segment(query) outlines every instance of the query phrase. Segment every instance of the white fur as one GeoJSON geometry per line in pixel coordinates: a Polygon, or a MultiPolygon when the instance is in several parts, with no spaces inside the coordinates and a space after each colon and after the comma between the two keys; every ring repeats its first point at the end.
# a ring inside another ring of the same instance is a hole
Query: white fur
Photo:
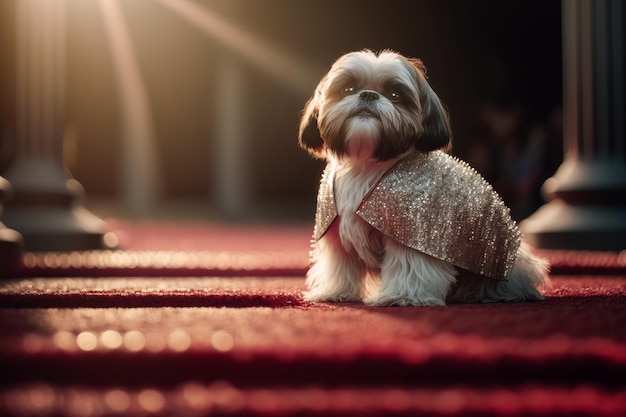
{"type": "Polygon", "coordinates": [[[350,59],[340,59],[321,82],[305,110],[300,132],[301,138],[311,119],[315,116],[326,147],[312,152],[338,165],[334,188],[338,217],[328,231],[313,247],[311,267],[307,274],[305,300],[329,302],[364,301],[367,305],[442,306],[448,302],[517,302],[543,299],[541,293],[549,284],[547,262],[534,256],[525,244],[520,245],[512,274],[507,282],[459,273],[458,269],[451,264],[414,250],[385,237],[356,214],[359,206],[369,191],[376,183],[399,159],[416,150],[411,147],[386,160],[377,160],[374,153],[390,139],[404,143],[423,132],[445,133],[449,125],[444,107],[426,81],[421,64],[412,64],[400,55],[387,51],[377,55],[367,51],[345,55],[350,59]],[[357,87],[380,94],[375,104],[369,103],[365,106],[375,114],[354,114],[360,105],[359,90],[341,98],[337,97],[335,79],[345,80],[344,72],[349,72],[357,87]],[[399,80],[406,88],[400,90],[405,97],[405,106],[394,102],[384,80],[399,80]],[[417,65],[416,71],[408,71],[409,65],[417,65]],[[432,124],[426,128],[425,120],[432,124]]]}
{"type": "Polygon", "coordinates": [[[359,116],[346,120],[346,142],[349,153],[351,157],[361,160],[366,160],[372,157],[379,137],[381,128],[380,121],[372,117],[359,116]]]}
{"type": "Polygon", "coordinates": [[[336,183],[337,210],[340,218],[315,245],[312,252],[312,264],[307,274],[307,285],[309,289],[305,294],[306,299],[312,301],[359,301],[370,295],[377,284],[384,252],[383,237],[356,214],[356,210],[368,191],[374,186],[376,182],[396,161],[388,161],[383,163],[344,161],[341,169],[337,172],[336,183]]]}
{"type": "Polygon", "coordinates": [[[386,306],[444,306],[446,301],[459,302],[511,302],[534,301],[543,299],[540,291],[548,287],[547,262],[532,255],[527,245],[521,244],[513,271],[508,281],[499,281],[482,277],[470,277],[457,280],[458,271],[453,265],[409,248],[385,237],[359,217],[356,212],[361,201],[376,182],[396,161],[376,162],[371,160],[364,162],[344,161],[336,177],[335,192],[339,217],[330,229],[316,244],[312,253],[312,265],[307,274],[305,299],[311,301],[337,302],[362,301],[369,305],[386,306]]]}

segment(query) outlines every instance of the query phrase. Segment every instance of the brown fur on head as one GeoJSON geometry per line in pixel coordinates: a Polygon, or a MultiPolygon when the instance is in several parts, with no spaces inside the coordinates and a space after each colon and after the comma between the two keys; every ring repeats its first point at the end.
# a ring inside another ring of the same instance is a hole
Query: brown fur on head
{"type": "Polygon", "coordinates": [[[386,160],[393,158],[413,148],[423,152],[449,148],[451,144],[451,129],[448,114],[443,104],[427,82],[424,64],[418,59],[410,59],[387,49],[377,54],[369,50],[347,53],[339,58],[320,82],[304,108],[300,125],[299,136],[299,145],[316,157],[325,158],[327,150],[340,157],[367,158],[386,160]]]}

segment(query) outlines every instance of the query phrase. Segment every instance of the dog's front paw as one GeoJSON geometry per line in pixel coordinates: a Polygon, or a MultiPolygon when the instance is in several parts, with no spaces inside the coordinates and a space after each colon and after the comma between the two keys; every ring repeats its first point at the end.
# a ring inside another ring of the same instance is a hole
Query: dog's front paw
{"type": "Polygon", "coordinates": [[[364,304],[371,306],[445,306],[445,300],[443,300],[433,297],[414,298],[406,296],[396,296],[380,295],[380,294],[364,300],[364,304]]]}

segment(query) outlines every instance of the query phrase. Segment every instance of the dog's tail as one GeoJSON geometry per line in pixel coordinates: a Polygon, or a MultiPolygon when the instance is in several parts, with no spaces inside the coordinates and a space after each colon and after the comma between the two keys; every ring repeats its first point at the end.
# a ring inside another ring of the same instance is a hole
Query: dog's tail
{"type": "Polygon", "coordinates": [[[517,258],[508,281],[499,281],[478,276],[465,276],[461,274],[447,301],[454,302],[474,303],[479,302],[485,303],[494,302],[515,302],[538,301],[545,299],[543,294],[551,287],[549,276],[549,262],[533,254],[528,246],[523,242],[517,252],[517,258]]]}

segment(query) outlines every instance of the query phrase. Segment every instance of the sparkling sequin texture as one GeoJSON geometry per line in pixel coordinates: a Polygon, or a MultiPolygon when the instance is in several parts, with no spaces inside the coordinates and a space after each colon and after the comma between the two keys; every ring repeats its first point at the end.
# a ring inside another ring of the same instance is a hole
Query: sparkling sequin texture
{"type": "Polygon", "coordinates": [[[313,237],[313,242],[315,242],[321,238],[337,216],[338,215],[334,198],[334,180],[337,166],[333,163],[329,163],[323,172],[317,199],[316,219],[313,237]]]}
{"type": "MultiPolygon", "coordinates": [[[[495,279],[506,280],[510,275],[522,237],[506,206],[495,191],[477,172],[464,162],[437,150],[429,153],[414,153],[401,160],[382,177],[377,184],[367,195],[357,211],[358,215],[389,238],[402,244],[475,273],[495,279]]],[[[333,195],[334,168],[330,165],[324,173],[319,195],[314,239],[320,239],[337,215],[333,195]]]]}

